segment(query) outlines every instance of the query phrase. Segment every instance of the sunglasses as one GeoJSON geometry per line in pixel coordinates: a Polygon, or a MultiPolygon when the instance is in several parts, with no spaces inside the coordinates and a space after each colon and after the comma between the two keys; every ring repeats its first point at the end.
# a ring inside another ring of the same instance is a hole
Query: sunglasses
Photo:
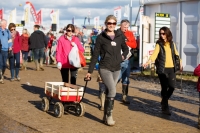
{"type": "Polygon", "coordinates": [[[118,23],[115,22],[111,23],[113,22],[107,22],[107,25],[116,25],[118,23]]]}
{"type": "Polygon", "coordinates": [[[4,36],[4,31],[2,31],[2,35],[4,36]]]}
{"type": "Polygon", "coordinates": [[[68,32],[73,32],[73,30],[65,30],[68,32]]]}
{"type": "Polygon", "coordinates": [[[167,35],[164,33],[160,33],[160,35],[167,35]]]}
{"type": "Polygon", "coordinates": [[[11,29],[11,31],[15,31],[15,29],[11,29]]]}

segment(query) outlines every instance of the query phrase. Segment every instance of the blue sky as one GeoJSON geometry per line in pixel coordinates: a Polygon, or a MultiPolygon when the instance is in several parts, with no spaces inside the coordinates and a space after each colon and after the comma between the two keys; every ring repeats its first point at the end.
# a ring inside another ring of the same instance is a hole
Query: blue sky
{"type": "MultiPolygon", "coordinates": [[[[75,17],[75,24],[79,26],[83,25],[84,21],[84,17],[86,17],[87,16],[89,11],[90,11],[91,22],[89,23],[93,24],[93,18],[97,16],[100,16],[100,24],[104,24],[103,23],[107,15],[113,14],[114,10],[115,7],[122,6],[122,17],[123,19],[124,10],[124,6],[128,4],[130,4],[130,0],[30,0],[30,1],[34,6],[36,10],[37,11],[41,9],[42,9],[43,15],[43,25],[48,26],[52,25],[51,24],[50,11],[59,9],[60,13],[60,27],[62,27],[72,22],[71,20],[74,15],[75,17]]],[[[17,9],[17,23],[20,23],[23,13],[23,6],[25,5],[26,1],[27,0],[15,0],[17,1],[11,0],[5,0],[1,2],[0,8],[4,8],[4,18],[7,19],[7,17],[11,10],[15,8],[17,9]],[[18,5],[22,4],[22,6],[18,5]]],[[[132,0],[133,11],[132,13],[133,17],[133,21],[135,20],[139,7],[139,0],[132,0]]]]}

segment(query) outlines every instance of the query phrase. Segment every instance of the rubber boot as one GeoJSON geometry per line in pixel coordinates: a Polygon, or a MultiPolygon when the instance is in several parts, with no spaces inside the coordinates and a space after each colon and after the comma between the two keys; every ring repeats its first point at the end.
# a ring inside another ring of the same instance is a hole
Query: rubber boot
{"type": "Polygon", "coordinates": [[[27,69],[27,61],[24,61],[23,63],[23,67],[26,72],[27,69]]]}
{"type": "Polygon", "coordinates": [[[34,60],[36,67],[36,71],[37,71],[41,70],[39,68],[39,64],[38,60],[34,60]]]}
{"type": "Polygon", "coordinates": [[[168,100],[168,98],[163,97],[161,103],[162,113],[167,115],[171,115],[171,113],[169,109],[168,100]]]}
{"type": "Polygon", "coordinates": [[[100,110],[103,111],[104,110],[105,98],[105,94],[106,93],[102,92],[100,94],[100,102],[101,106],[100,104],[100,110]]]}
{"type": "Polygon", "coordinates": [[[115,121],[113,119],[112,115],[114,104],[114,98],[109,98],[107,97],[105,101],[105,106],[107,106],[103,108],[105,109],[104,112],[104,116],[103,120],[105,123],[106,124],[110,126],[114,126],[115,125],[115,121]]]}
{"type": "Polygon", "coordinates": [[[44,71],[43,64],[43,58],[40,58],[40,67],[39,65],[40,70],[44,71]]]}
{"type": "Polygon", "coordinates": [[[128,99],[128,85],[126,85],[122,84],[122,102],[126,104],[130,104],[130,101],[128,99]]]}
{"type": "Polygon", "coordinates": [[[0,83],[3,83],[3,79],[2,70],[0,68],[0,83]]]}

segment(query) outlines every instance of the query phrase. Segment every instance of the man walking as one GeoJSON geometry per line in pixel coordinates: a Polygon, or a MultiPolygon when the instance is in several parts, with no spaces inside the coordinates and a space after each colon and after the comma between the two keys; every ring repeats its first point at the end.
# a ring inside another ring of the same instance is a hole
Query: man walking
{"type": "Polygon", "coordinates": [[[7,25],[7,21],[4,19],[1,20],[0,36],[0,83],[5,83],[3,82],[4,78],[4,75],[7,65],[8,51],[11,51],[12,49],[12,39],[10,31],[7,28],[6,30],[7,25]]]}
{"type": "Polygon", "coordinates": [[[46,50],[47,46],[47,40],[45,34],[41,31],[39,30],[40,26],[38,25],[34,25],[34,32],[31,34],[30,39],[30,49],[32,49],[34,55],[34,59],[36,67],[36,71],[42,70],[43,72],[44,70],[43,65],[43,61],[44,51],[46,50]]]}
{"type": "Polygon", "coordinates": [[[119,80],[122,79],[122,102],[126,104],[130,104],[130,102],[127,98],[128,93],[129,79],[130,74],[131,64],[129,60],[131,56],[132,54],[133,56],[133,52],[132,49],[135,49],[137,46],[137,44],[134,36],[132,32],[128,30],[129,26],[130,26],[130,22],[126,19],[125,19],[121,21],[120,29],[118,29],[119,32],[123,32],[125,36],[126,40],[126,43],[129,48],[129,54],[128,54],[126,59],[121,63],[121,72],[119,78],[119,80]]]}

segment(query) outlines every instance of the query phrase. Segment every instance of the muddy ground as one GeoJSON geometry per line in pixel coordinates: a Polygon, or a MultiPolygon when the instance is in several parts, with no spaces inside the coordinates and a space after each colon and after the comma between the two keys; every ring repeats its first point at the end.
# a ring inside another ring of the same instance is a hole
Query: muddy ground
{"type": "MultiPolygon", "coordinates": [[[[20,71],[21,82],[16,81],[12,82],[9,81],[10,75],[9,70],[6,71],[5,78],[5,84],[0,84],[0,133],[14,133],[31,132],[35,133],[39,132],[46,133],[98,133],[102,132],[113,133],[199,133],[200,131],[197,127],[197,122],[199,103],[198,94],[195,89],[195,83],[183,81],[183,91],[180,90],[179,81],[177,84],[177,89],[169,102],[172,115],[168,116],[161,114],[160,101],[160,86],[157,79],[152,79],[149,77],[144,77],[132,75],[130,81],[130,87],[129,92],[131,103],[130,105],[125,105],[121,103],[121,82],[117,86],[117,94],[114,108],[113,117],[116,122],[115,126],[111,127],[104,125],[101,121],[104,113],[98,109],[99,104],[98,93],[98,84],[96,81],[97,71],[93,72],[92,79],[88,84],[88,85],[83,102],[86,107],[86,114],[82,117],[78,117],[73,113],[65,114],[63,117],[59,118],[54,117],[52,108],[46,113],[41,110],[41,99],[45,96],[44,91],[44,83],[47,81],[61,81],[61,76],[59,70],[54,66],[45,66],[45,71],[34,71],[34,66],[33,62],[28,64],[29,69],[26,71],[20,71]]],[[[86,85],[83,79],[88,69],[84,69],[80,72],[79,70],[77,84],[82,86],[86,85]]]]}

